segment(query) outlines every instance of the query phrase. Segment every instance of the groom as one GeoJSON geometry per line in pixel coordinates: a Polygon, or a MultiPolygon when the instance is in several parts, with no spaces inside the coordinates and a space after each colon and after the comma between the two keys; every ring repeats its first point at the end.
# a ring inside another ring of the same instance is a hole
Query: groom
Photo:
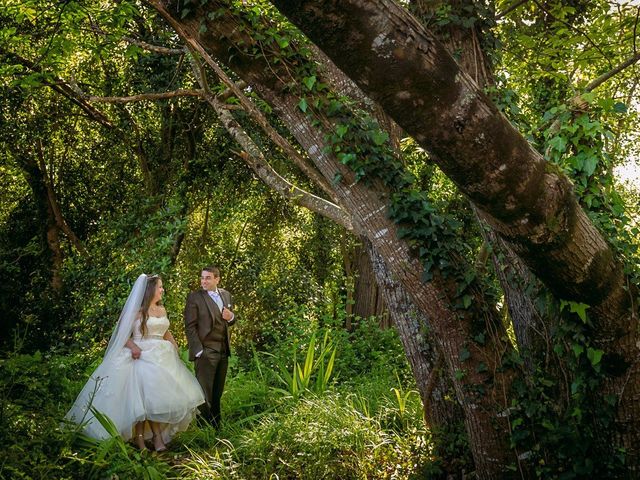
{"type": "Polygon", "coordinates": [[[233,298],[229,292],[217,287],[220,280],[220,270],[216,267],[204,267],[201,272],[200,282],[202,289],[190,293],[187,298],[184,314],[185,329],[189,348],[189,359],[195,362],[196,377],[204,391],[206,402],[201,408],[201,413],[214,427],[218,427],[221,420],[220,401],[224,387],[228,365],[228,358],[231,354],[230,349],[230,337],[229,326],[235,322],[235,315],[233,311],[233,298]]]}

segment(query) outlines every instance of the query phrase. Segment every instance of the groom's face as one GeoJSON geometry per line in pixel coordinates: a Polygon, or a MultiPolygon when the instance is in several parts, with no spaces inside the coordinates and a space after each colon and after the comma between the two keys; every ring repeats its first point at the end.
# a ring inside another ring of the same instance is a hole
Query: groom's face
{"type": "Polygon", "coordinates": [[[201,273],[201,287],[205,290],[213,290],[217,289],[217,286],[220,280],[220,277],[215,275],[211,272],[203,270],[201,273]]]}

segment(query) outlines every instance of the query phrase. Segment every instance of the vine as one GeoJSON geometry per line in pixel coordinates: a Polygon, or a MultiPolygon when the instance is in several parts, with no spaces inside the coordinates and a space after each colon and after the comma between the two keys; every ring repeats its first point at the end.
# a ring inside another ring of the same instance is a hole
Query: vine
{"type": "MultiPolygon", "coordinates": [[[[261,55],[268,50],[272,62],[282,63],[290,74],[288,83],[299,98],[298,108],[313,122],[332,131],[326,137],[326,153],[330,153],[353,172],[356,181],[367,182],[381,181],[390,192],[388,215],[398,226],[399,236],[408,243],[424,267],[423,281],[428,281],[438,274],[455,286],[453,306],[461,312],[480,307],[473,302],[475,293],[482,289],[485,301],[480,308],[491,308],[497,297],[494,286],[487,287],[473,268],[467,268],[471,246],[459,240],[462,222],[435,199],[420,174],[411,173],[390,146],[389,136],[361,106],[352,100],[336,94],[323,82],[299,33],[286,24],[268,25],[258,11],[251,8],[234,12],[250,23],[243,28],[252,36],[245,49],[249,55],[261,55]]],[[[515,396],[509,414],[512,432],[512,445],[539,478],[577,478],[589,474],[600,474],[608,477],[621,475],[624,464],[624,450],[612,446],[612,440],[601,435],[601,431],[611,431],[615,414],[615,398],[601,395],[600,388],[611,364],[591,340],[594,327],[588,315],[588,305],[558,301],[547,294],[539,297],[538,307],[554,320],[549,341],[549,357],[543,362],[531,366],[529,377],[517,379],[513,385],[515,396]],[[555,373],[566,380],[560,385],[554,384],[555,373]]],[[[574,179],[577,195],[594,222],[609,235],[612,242],[623,254],[636,254],[631,241],[638,229],[614,238],[620,224],[627,221],[622,202],[609,176],[601,182],[601,174],[610,172],[611,164],[601,153],[605,151],[605,140],[610,134],[594,112],[577,115],[559,107],[549,111],[544,121],[553,118],[557,120],[543,135],[542,141],[547,158],[574,179]]],[[[474,312],[473,342],[484,344],[487,335],[483,312],[474,312]]],[[[527,361],[524,352],[516,352],[505,360],[503,368],[522,369],[527,361]]],[[[623,106],[617,103],[602,103],[599,107],[610,113],[623,113],[623,106]]],[[[502,102],[520,117],[514,96],[502,102]]],[[[462,362],[470,356],[468,347],[459,352],[462,362]]],[[[337,173],[334,182],[344,180],[337,173]]]]}

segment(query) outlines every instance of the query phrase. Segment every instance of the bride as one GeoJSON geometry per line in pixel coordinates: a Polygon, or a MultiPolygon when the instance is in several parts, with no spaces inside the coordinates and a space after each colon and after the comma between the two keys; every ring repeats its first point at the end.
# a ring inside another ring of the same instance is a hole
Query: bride
{"type": "Polygon", "coordinates": [[[160,277],[142,274],[137,279],[125,304],[110,340],[102,362],[95,370],[75,401],[65,418],[83,425],[84,433],[95,439],[104,439],[110,436],[92,414],[90,407],[108,416],[116,426],[123,439],[128,440],[133,437],[139,449],[145,449],[145,440],[152,439],[155,451],[163,451],[174,434],[187,428],[199,405],[205,402],[202,390],[197,381],[182,362],[177,353],[177,345],[169,329],[169,321],[161,300],[164,291],[160,277]]]}

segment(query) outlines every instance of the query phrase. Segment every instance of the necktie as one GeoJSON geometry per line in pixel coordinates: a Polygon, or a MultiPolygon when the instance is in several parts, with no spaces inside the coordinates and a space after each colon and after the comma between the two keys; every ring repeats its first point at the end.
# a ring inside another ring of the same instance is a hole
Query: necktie
{"type": "Polygon", "coordinates": [[[215,291],[210,291],[209,294],[212,299],[217,305],[219,308],[221,312],[223,308],[223,303],[219,292],[217,290],[215,291]]]}

